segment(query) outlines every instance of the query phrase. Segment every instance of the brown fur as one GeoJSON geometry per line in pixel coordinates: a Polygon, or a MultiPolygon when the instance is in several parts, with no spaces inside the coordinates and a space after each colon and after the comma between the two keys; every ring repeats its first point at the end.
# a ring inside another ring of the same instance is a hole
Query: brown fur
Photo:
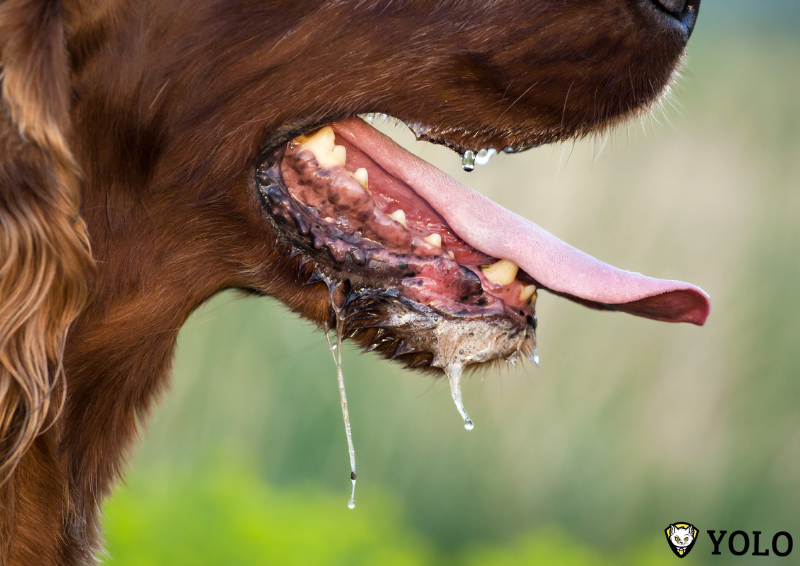
{"type": "MultiPolygon", "coordinates": [[[[322,324],[332,316],[325,285],[304,285],[312,268],[283,248],[266,222],[253,183],[253,172],[264,152],[297,132],[359,112],[383,112],[432,127],[427,137],[457,148],[524,146],[585,135],[646,109],[663,93],[682,54],[686,37],[654,25],[636,0],[546,0],[490,3],[476,0],[291,0],[6,0],[0,4],[0,52],[3,112],[0,118],[0,474],[0,563],[8,565],[91,564],[99,544],[98,509],[120,475],[125,457],[155,397],[165,388],[178,330],[192,311],[214,294],[229,287],[276,297],[299,313],[322,324]],[[79,197],[98,269],[93,269],[79,197]]],[[[355,335],[364,346],[376,339],[374,329],[355,335]]]]}

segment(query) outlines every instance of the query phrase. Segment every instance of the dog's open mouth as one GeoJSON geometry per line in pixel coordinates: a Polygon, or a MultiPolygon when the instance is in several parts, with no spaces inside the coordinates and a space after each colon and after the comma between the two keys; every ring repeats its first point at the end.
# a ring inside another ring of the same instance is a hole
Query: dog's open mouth
{"type": "Polygon", "coordinates": [[[298,252],[314,262],[318,277],[333,287],[344,286],[336,308],[346,335],[412,367],[463,367],[499,359],[513,362],[522,354],[536,361],[536,323],[535,302],[541,288],[594,308],[621,311],[662,321],[704,324],[709,312],[708,296],[699,288],[683,282],[659,280],[614,268],[566,244],[533,223],[505,209],[407,151],[360,119],[350,118],[297,137],[275,151],[257,171],[257,179],[264,202],[279,233],[298,252]]]}
{"type": "MultiPolygon", "coordinates": [[[[537,363],[535,306],[540,288],[593,308],[622,311],[656,320],[704,324],[709,312],[708,296],[699,288],[683,282],[658,280],[618,269],[597,260],[563,242],[531,222],[498,205],[405,150],[359,118],[351,118],[307,132],[278,147],[255,172],[268,220],[277,231],[279,244],[289,249],[289,257],[301,256],[300,266],[313,265],[311,283],[327,283],[332,313],[325,330],[335,327],[339,343],[344,336],[414,368],[439,368],[449,376],[452,396],[468,430],[473,427],[461,401],[460,379],[465,368],[501,359],[513,364],[521,355],[537,363]]],[[[342,406],[350,449],[351,477],[355,489],[355,461],[341,367],[341,349],[328,342],[337,365],[342,406]]]]}
{"type": "Polygon", "coordinates": [[[708,296],[699,288],[683,282],[659,280],[614,268],[566,244],[533,223],[505,209],[407,151],[360,119],[350,118],[297,137],[275,151],[257,171],[257,180],[267,209],[279,233],[298,252],[313,261],[319,277],[334,287],[343,286],[337,309],[346,335],[412,367],[463,367],[500,359],[514,361],[522,354],[536,361],[536,321],[535,304],[540,288],[594,308],[621,311],[662,321],[704,324],[709,312],[708,296]]]}

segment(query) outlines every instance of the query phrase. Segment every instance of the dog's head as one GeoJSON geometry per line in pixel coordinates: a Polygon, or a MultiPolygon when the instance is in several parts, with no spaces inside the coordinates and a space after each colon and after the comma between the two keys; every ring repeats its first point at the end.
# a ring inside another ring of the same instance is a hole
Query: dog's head
{"type": "Polygon", "coordinates": [[[363,346],[419,368],[477,364],[535,352],[535,297],[541,288],[597,308],[624,311],[661,320],[703,323],[708,313],[707,296],[692,285],[654,280],[605,266],[462,186],[394,144],[355,116],[382,112],[405,122],[419,138],[454,149],[468,166],[491,149],[513,153],[542,144],[589,135],[648,111],[669,87],[697,17],[700,0],[532,0],[499,2],[407,0],[211,0],[195,1],[7,0],[0,9],[4,112],[0,142],[0,218],[3,223],[0,323],[0,423],[7,445],[21,447],[42,424],[41,400],[49,398],[60,363],[66,329],[84,303],[91,264],[76,207],[79,192],[98,268],[92,309],[96,317],[153,316],[180,304],[185,314],[221,289],[236,288],[275,297],[323,327],[336,326],[363,346]]]}

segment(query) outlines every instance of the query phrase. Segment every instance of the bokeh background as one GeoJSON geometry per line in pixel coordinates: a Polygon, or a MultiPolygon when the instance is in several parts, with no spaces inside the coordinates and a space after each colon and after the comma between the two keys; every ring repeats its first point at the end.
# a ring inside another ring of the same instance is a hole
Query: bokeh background
{"type": "Polygon", "coordinates": [[[106,507],[107,562],[116,566],[339,565],[657,565],[676,562],[663,537],[670,522],[691,521],[703,532],[686,564],[743,564],[752,557],[713,556],[705,529],[763,531],[767,544],[777,530],[794,533],[796,548],[790,558],[759,558],[758,563],[800,564],[800,83],[800,1],[704,0],[684,71],[664,109],[607,137],[496,158],[470,175],[460,171],[457,157],[443,149],[414,143],[408,131],[383,125],[426,159],[592,255],[626,269],[698,283],[711,294],[713,308],[707,326],[668,325],[614,313],[593,312],[548,294],[539,297],[539,365],[471,377],[464,385],[465,403],[477,427],[466,433],[444,382],[410,373],[346,346],[343,363],[358,463],[357,509],[348,511],[349,465],[334,369],[323,335],[271,300],[221,295],[193,315],[179,336],[172,390],[155,410],[126,480],[106,507]]]}

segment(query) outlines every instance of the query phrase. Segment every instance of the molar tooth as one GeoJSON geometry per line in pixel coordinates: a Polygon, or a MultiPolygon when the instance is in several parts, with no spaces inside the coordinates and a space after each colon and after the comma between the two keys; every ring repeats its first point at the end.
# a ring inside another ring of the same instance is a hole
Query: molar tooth
{"type": "Polygon", "coordinates": [[[535,285],[529,285],[525,286],[521,289],[519,299],[521,303],[526,304],[534,303],[536,299],[537,294],[536,292],[537,290],[535,285]]]}
{"type": "Polygon", "coordinates": [[[503,286],[509,285],[515,280],[519,267],[514,263],[508,260],[503,259],[490,266],[482,268],[483,273],[488,280],[495,284],[503,286]]]}
{"type": "Polygon", "coordinates": [[[424,241],[433,246],[440,248],[442,247],[442,243],[441,234],[435,233],[423,238],[424,241]]]}
{"type": "Polygon", "coordinates": [[[399,209],[388,216],[397,222],[397,223],[401,224],[404,228],[408,229],[405,213],[402,209],[399,209]]]}
{"type": "Polygon", "coordinates": [[[361,184],[365,190],[369,193],[368,182],[368,171],[364,168],[358,168],[353,174],[353,178],[361,184]]]}

